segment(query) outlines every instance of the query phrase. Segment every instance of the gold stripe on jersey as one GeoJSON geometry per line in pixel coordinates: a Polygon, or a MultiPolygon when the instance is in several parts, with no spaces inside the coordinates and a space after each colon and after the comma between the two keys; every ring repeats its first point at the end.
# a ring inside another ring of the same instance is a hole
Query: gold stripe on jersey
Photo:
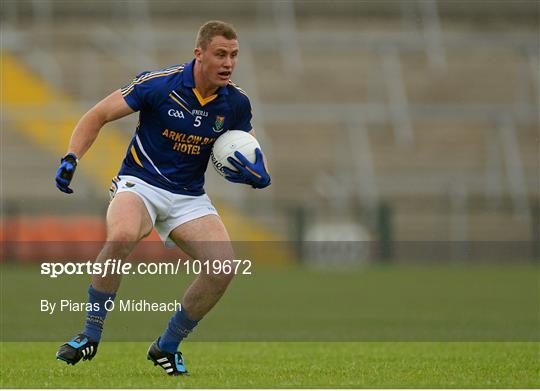
{"type": "Polygon", "coordinates": [[[212,101],[219,95],[216,94],[212,95],[206,98],[203,98],[202,96],[196,88],[192,88],[192,90],[197,98],[197,99],[202,107],[203,106],[212,101]]]}
{"type": "Polygon", "coordinates": [[[178,65],[180,66],[171,67],[160,70],[149,72],[142,75],[138,77],[134,78],[130,84],[131,85],[129,85],[123,88],[125,89],[129,87],[134,83],[139,82],[145,79],[158,74],[169,74],[175,72],[184,68],[184,65],[178,65]]]}
{"type": "Polygon", "coordinates": [[[132,145],[130,149],[130,151],[135,161],[139,166],[143,167],[143,166],[139,158],[133,145],[132,145]]]}
{"type": "Polygon", "coordinates": [[[242,89],[236,84],[231,81],[229,81],[229,85],[233,86],[234,87],[241,93],[247,97],[249,98],[249,97],[246,92],[242,89]]]}
{"type": "Polygon", "coordinates": [[[135,86],[143,83],[148,80],[158,77],[168,76],[173,74],[183,72],[184,65],[179,67],[171,68],[171,69],[164,71],[151,72],[133,80],[130,84],[125,87],[121,89],[121,92],[124,97],[130,94],[133,90],[135,86]]]}
{"type": "Polygon", "coordinates": [[[178,100],[175,98],[173,94],[169,94],[169,97],[172,99],[179,105],[184,109],[188,112],[187,113],[191,114],[191,110],[190,110],[183,104],[178,100]]]}

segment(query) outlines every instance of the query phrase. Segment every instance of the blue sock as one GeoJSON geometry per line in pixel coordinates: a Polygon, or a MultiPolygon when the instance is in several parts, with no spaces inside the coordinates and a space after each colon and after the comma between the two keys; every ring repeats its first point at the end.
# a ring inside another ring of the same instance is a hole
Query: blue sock
{"type": "Polygon", "coordinates": [[[97,291],[90,284],[88,291],[88,303],[92,303],[92,310],[87,312],[85,327],[83,334],[89,337],[90,340],[94,342],[99,342],[100,340],[103,329],[103,325],[107,314],[107,310],[105,304],[108,300],[114,301],[116,294],[97,291]]]}
{"type": "Polygon", "coordinates": [[[198,321],[194,321],[189,319],[183,307],[176,312],[170,320],[167,328],[160,338],[158,346],[163,351],[174,353],[177,351],[180,343],[193,329],[198,323],[198,321]]]}

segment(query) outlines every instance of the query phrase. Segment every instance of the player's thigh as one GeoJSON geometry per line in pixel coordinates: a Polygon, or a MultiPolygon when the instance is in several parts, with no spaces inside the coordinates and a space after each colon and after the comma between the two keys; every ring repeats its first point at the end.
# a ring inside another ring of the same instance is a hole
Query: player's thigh
{"type": "Polygon", "coordinates": [[[150,234],[153,227],[153,223],[145,204],[141,197],[133,192],[120,192],[115,195],[109,206],[107,214],[107,241],[119,241],[136,242],[150,234]]]}
{"type": "Polygon", "coordinates": [[[234,255],[227,230],[219,216],[211,214],[187,222],[173,229],[169,237],[180,247],[192,257],[202,260],[211,259],[232,259],[234,255]]]}

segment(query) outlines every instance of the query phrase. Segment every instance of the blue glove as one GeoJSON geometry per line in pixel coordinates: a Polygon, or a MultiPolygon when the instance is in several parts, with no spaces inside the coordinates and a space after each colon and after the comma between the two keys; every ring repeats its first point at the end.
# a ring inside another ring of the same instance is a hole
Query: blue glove
{"type": "Polygon", "coordinates": [[[73,177],[77,164],[78,160],[77,156],[73,153],[69,153],[61,159],[61,163],[56,173],[56,178],[55,176],[56,183],[56,187],[61,191],[68,194],[74,193],[72,189],[68,187],[73,177]]]}
{"type": "Polygon", "coordinates": [[[232,170],[226,167],[223,168],[226,175],[225,178],[230,181],[236,183],[242,183],[250,185],[254,188],[261,189],[270,185],[270,176],[266,170],[262,153],[260,149],[256,148],[255,152],[256,158],[255,163],[250,163],[244,155],[237,151],[235,152],[235,156],[238,160],[231,157],[226,158],[229,162],[237,171],[232,170]]]}

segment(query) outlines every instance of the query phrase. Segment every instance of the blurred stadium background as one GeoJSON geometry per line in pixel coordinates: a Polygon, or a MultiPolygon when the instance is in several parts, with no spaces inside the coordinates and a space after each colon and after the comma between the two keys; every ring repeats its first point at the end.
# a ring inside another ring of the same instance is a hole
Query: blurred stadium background
{"type": "MultiPolygon", "coordinates": [[[[539,4],[536,0],[480,1],[194,1],[139,0],[125,1],[2,0],[1,65],[2,240],[102,240],[110,179],[115,175],[138,118],[132,115],[105,127],[91,152],[83,159],[74,182],[75,194],[68,197],[55,189],[54,174],[78,117],[100,99],[125,84],[139,72],[191,60],[197,28],[208,19],[219,19],[234,23],[239,33],[241,56],[234,79],[250,94],[254,111],[254,125],[270,162],[274,182],[268,190],[258,191],[226,183],[209,168],[206,189],[220,209],[234,240],[343,241],[371,240],[377,244],[377,258],[411,259],[402,243],[422,242],[435,259],[468,254],[468,243],[511,243],[511,259],[539,259],[539,4]]],[[[494,246],[482,245],[475,257],[486,251],[494,246]]],[[[374,257],[355,253],[354,259],[374,257]]]]}

